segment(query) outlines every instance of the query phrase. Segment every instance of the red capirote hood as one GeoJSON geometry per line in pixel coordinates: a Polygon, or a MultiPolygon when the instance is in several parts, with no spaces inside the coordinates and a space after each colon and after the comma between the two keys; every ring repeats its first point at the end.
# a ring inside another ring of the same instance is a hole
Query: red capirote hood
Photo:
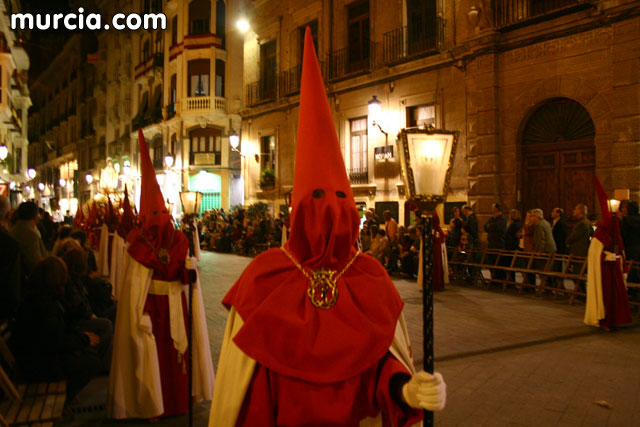
{"type": "Polygon", "coordinates": [[[355,204],[336,132],[310,31],[307,27],[302,73],[292,204],[291,221],[291,232],[286,247],[303,266],[313,269],[321,267],[334,269],[347,263],[355,252],[354,246],[358,236],[360,220],[355,204]]]}
{"type": "Polygon", "coordinates": [[[153,166],[142,130],[139,130],[140,165],[141,169],[141,191],[139,216],[142,223],[140,228],[134,228],[127,234],[127,240],[130,244],[128,250],[129,254],[137,261],[145,266],[154,270],[153,278],[157,280],[171,281],[178,280],[185,281],[185,272],[184,267],[189,245],[188,240],[182,231],[175,229],[172,219],[166,207],[165,202],[155,175],[155,170],[153,166]],[[165,253],[168,257],[163,256],[165,253]]]}
{"type": "MultiPolygon", "coordinates": [[[[392,342],[403,303],[383,266],[373,257],[361,253],[337,280],[338,297],[335,305],[326,310],[314,306],[307,293],[311,282],[281,249],[271,249],[255,258],[225,297],[222,304],[234,307],[245,323],[233,340],[243,352],[275,372],[312,382],[331,383],[353,377],[377,363],[387,352],[392,342]]],[[[346,172],[309,28],[306,29],[292,207],[291,234],[285,247],[306,270],[327,269],[341,271],[356,253],[354,245],[358,234],[359,218],[346,172]]]]}

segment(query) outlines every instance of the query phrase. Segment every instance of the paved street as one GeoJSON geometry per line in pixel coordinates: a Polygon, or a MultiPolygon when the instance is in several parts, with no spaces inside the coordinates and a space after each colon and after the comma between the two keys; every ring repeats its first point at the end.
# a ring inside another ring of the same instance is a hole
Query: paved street
{"type": "MultiPolygon", "coordinates": [[[[554,301],[537,299],[530,295],[519,295],[458,286],[450,286],[435,297],[435,339],[436,369],[442,372],[448,385],[448,400],[446,410],[436,415],[436,424],[442,426],[505,426],[625,426],[640,425],[640,328],[633,326],[610,335],[582,324],[583,306],[579,303],[571,307],[565,300],[554,301]],[[595,401],[606,401],[611,408],[600,406],[595,401]]],[[[204,253],[200,266],[212,353],[216,367],[226,318],[226,311],[219,302],[251,259],[232,255],[204,253]]],[[[421,313],[421,295],[415,283],[395,277],[394,282],[405,303],[404,313],[409,326],[416,365],[422,364],[421,313]]],[[[139,425],[146,423],[99,421],[88,415],[78,417],[74,425],[104,424],[139,425]]],[[[196,409],[196,425],[206,425],[209,405],[203,404],[196,409]]],[[[160,425],[185,425],[186,417],[161,420],[160,425]]],[[[91,385],[99,390],[99,381],[91,385]]],[[[88,405],[87,397],[81,404],[88,405]]]]}

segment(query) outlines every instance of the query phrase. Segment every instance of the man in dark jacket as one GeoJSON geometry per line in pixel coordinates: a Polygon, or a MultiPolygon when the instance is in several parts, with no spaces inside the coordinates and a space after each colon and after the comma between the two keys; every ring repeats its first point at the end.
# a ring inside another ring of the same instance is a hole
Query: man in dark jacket
{"type": "Polygon", "coordinates": [[[487,233],[488,239],[488,248],[493,249],[505,249],[505,236],[507,225],[507,218],[502,214],[502,210],[500,204],[492,204],[492,216],[484,226],[484,229],[487,233]]]}
{"type": "MultiPolygon", "coordinates": [[[[507,219],[502,213],[501,205],[496,203],[492,205],[492,216],[484,226],[485,233],[487,231],[488,243],[488,249],[505,249],[505,236],[507,225],[507,219]]],[[[504,279],[506,276],[504,270],[495,269],[491,270],[492,278],[500,280],[504,279]]],[[[490,261],[495,263],[495,258],[490,261]]],[[[503,259],[501,263],[505,263],[503,259]]]]}
{"type": "Polygon", "coordinates": [[[10,319],[15,314],[19,303],[21,290],[22,272],[20,247],[7,230],[9,211],[10,213],[10,204],[7,196],[0,196],[0,279],[0,316],[0,322],[10,319]]]}
{"type": "Polygon", "coordinates": [[[473,241],[472,245],[475,246],[478,244],[478,222],[477,218],[472,209],[470,205],[465,205],[462,209],[463,214],[465,218],[465,223],[464,225],[468,227],[469,236],[471,237],[470,242],[473,241]]]}
{"type": "Polygon", "coordinates": [[[586,205],[582,204],[578,204],[574,209],[573,215],[578,221],[573,227],[566,240],[566,245],[571,255],[583,257],[587,257],[590,242],[590,238],[593,233],[593,230],[587,216],[588,211],[586,205]]]}
{"type": "Polygon", "coordinates": [[[552,212],[552,217],[553,221],[552,228],[553,237],[556,244],[558,254],[567,254],[566,240],[568,232],[568,227],[566,222],[564,219],[564,211],[560,208],[555,208],[552,212]]]}
{"type": "MultiPolygon", "coordinates": [[[[623,216],[621,223],[621,233],[625,249],[625,255],[628,260],[640,261],[640,217],[638,203],[634,201],[630,201],[627,205],[627,215],[623,216]]],[[[629,273],[628,282],[633,283],[640,283],[640,269],[635,267],[635,263],[634,266],[629,273]]]]}

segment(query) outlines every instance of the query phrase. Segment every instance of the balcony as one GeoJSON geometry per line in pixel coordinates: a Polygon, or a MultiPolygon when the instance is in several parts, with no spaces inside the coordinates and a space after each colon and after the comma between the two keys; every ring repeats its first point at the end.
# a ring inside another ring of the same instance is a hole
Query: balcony
{"type": "Polygon", "coordinates": [[[264,78],[258,81],[248,84],[246,88],[247,106],[254,106],[263,103],[273,101],[277,98],[277,79],[275,74],[264,78]]]}
{"type": "Polygon", "coordinates": [[[399,63],[419,57],[435,54],[443,50],[444,46],[444,28],[445,20],[439,17],[434,17],[436,22],[435,31],[429,31],[424,28],[415,28],[404,26],[395,30],[383,34],[383,60],[385,65],[391,65],[399,63]]]}
{"type": "Polygon", "coordinates": [[[221,165],[221,152],[190,152],[190,165],[196,166],[221,165]]]}
{"type": "Polygon", "coordinates": [[[202,113],[211,112],[217,112],[226,113],[226,99],[222,97],[206,96],[200,96],[198,97],[188,97],[184,99],[183,106],[183,112],[187,113],[194,112],[202,113]]]}
{"type": "Polygon", "coordinates": [[[494,21],[497,28],[505,29],[510,28],[516,28],[522,25],[531,24],[546,19],[548,19],[578,10],[592,7],[591,1],[587,0],[493,0],[494,21]]]}
{"type": "Polygon", "coordinates": [[[149,71],[156,68],[162,68],[164,65],[164,53],[156,53],[141,61],[134,69],[134,73],[136,79],[143,75],[149,71]]]}
{"type": "Polygon", "coordinates": [[[373,42],[369,42],[369,47],[362,52],[352,46],[348,48],[341,49],[331,53],[327,56],[325,76],[331,81],[355,76],[373,71],[376,64],[376,51],[377,43],[373,42]]]}
{"type": "Polygon", "coordinates": [[[368,173],[368,168],[366,167],[364,168],[352,168],[348,170],[349,179],[351,184],[369,184],[368,173]]]}
{"type": "Polygon", "coordinates": [[[284,71],[280,74],[279,83],[280,95],[285,96],[296,94],[300,91],[301,75],[302,66],[300,65],[294,67],[284,71]]]}

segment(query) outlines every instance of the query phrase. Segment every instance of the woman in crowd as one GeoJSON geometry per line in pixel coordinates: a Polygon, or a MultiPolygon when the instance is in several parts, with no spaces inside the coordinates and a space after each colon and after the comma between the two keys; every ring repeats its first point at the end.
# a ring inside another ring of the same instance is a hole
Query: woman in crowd
{"type": "Polygon", "coordinates": [[[38,382],[67,380],[67,401],[74,397],[87,383],[101,371],[102,363],[95,348],[99,345],[99,337],[88,331],[82,332],[69,326],[65,320],[65,314],[62,302],[64,297],[68,276],[66,265],[59,257],[50,256],[42,260],[35,268],[30,277],[28,286],[17,317],[12,343],[19,369],[26,381],[38,382]]]}

